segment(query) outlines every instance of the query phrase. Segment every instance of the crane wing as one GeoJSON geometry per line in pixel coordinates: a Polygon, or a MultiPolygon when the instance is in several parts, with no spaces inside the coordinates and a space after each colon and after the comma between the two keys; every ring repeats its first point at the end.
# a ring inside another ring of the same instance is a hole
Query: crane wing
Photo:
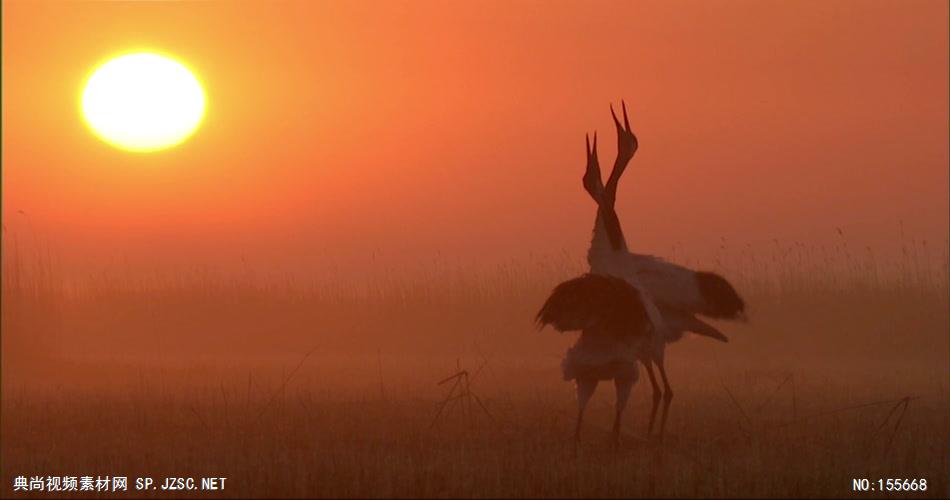
{"type": "Polygon", "coordinates": [[[732,285],[720,275],[709,272],[697,271],[650,256],[630,253],[629,267],[634,270],[631,274],[635,275],[644,289],[648,291],[661,306],[677,309],[714,318],[739,319],[743,317],[745,304],[732,285]]]}
{"type": "Polygon", "coordinates": [[[580,277],[563,282],[554,289],[536,316],[538,326],[551,325],[558,331],[582,331],[586,334],[595,335],[638,335],[644,333],[648,315],[640,292],[622,279],[610,276],[593,274],[586,274],[580,277]]]}

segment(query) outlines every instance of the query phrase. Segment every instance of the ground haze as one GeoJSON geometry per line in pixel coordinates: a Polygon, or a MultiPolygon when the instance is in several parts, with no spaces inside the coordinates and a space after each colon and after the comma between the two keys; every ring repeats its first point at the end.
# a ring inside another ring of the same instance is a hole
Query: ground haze
{"type": "Polygon", "coordinates": [[[920,262],[798,261],[792,249],[777,249],[774,256],[760,255],[757,269],[715,269],[735,278],[749,305],[750,323],[720,325],[732,340],[727,344],[690,336],[668,349],[668,366],[675,393],[665,443],[647,440],[644,433],[650,397],[647,383],[639,383],[625,419],[624,446],[616,453],[607,445],[614,391],[604,383],[591,405],[581,453],[575,459],[570,444],[575,407],[572,384],[560,380],[558,361],[574,336],[536,330],[530,321],[552,285],[583,270],[581,258],[545,257],[480,274],[438,265],[424,282],[377,281],[348,289],[258,282],[248,278],[189,274],[150,281],[106,275],[80,289],[60,290],[41,256],[4,269],[3,324],[3,488],[8,493],[16,475],[122,475],[131,477],[200,476],[227,477],[226,492],[236,496],[853,496],[852,479],[926,479],[928,490],[915,496],[945,496],[948,492],[948,324],[946,262],[913,272],[920,262]],[[439,409],[451,386],[436,383],[460,369],[470,370],[472,396],[439,409]],[[894,279],[877,278],[868,266],[906,270],[894,279]]]}

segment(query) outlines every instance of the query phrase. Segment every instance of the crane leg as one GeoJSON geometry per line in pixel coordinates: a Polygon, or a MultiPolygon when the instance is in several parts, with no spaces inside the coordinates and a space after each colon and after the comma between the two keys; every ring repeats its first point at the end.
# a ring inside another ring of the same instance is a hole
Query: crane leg
{"type": "Polygon", "coordinates": [[[577,455],[579,446],[584,412],[588,403],[595,391],[598,384],[597,379],[582,379],[578,378],[576,381],[576,386],[578,409],[574,438],[574,454],[577,455]]]}
{"type": "Polygon", "coordinates": [[[647,435],[651,435],[653,431],[656,416],[660,401],[662,397],[662,391],[656,379],[653,369],[653,362],[649,360],[644,363],[652,388],[652,405],[647,432],[647,435]]]}
{"type": "Polygon", "coordinates": [[[614,380],[616,392],[615,417],[613,428],[613,444],[615,449],[619,449],[620,441],[622,415],[630,395],[634,383],[634,379],[629,377],[618,377],[614,380]]]}
{"type": "Polygon", "coordinates": [[[664,365],[662,362],[657,364],[664,387],[664,392],[663,396],[664,404],[660,425],[660,440],[662,441],[665,431],[665,427],[671,402],[673,397],[673,392],[671,388],[665,371],[664,365]]]}

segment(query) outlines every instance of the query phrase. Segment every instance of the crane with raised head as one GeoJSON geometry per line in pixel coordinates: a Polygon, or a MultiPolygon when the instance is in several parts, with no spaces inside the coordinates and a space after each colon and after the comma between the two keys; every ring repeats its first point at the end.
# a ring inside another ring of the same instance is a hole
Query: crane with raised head
{"type": "Polygon", "coordinates": [[[655,256],[630,252],[615,209],[617,189],[621,177],[638,148],[639,143],[630,126],[625,104],[622,100],[623,123],[619,120],[611,105],[611,112],[617,133],[618,153],[606,185],[602,180],[597,153],[597,137],[595,132],[592,144],[588,135],[586,142],[587,163],[583,181],[584,188],[598,206],[590,248],[587,255],[591,273],[620,277],[639,292],[652,327],[645,342],[640,343],[638,357],[645,368],[653,389],[653,402],[647,432],[652,433],[660,400],[664,401],[660,425],[660,436],[664,433],[666,420],[673,394],[665,369],[665,345],[680,339],[685,332],[691,332],[725,342],[729,339],[718,330],[698,317],[745,320],[745,303],[730,283],[717,273],[693,270],[664,260],[655,256]],[[653,369],[654,364],[658,369],[663,385],[662,391],[657,381],[653,369]]]}

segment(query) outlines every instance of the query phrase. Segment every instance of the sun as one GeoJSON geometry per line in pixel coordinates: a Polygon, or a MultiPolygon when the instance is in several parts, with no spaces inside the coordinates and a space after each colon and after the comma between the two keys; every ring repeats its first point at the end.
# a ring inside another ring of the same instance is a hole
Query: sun
{"type": "Polygon", "coordinates": [[[135,152],[152,152],[169,148],[184,142],[200,125],[205,115],[206,97],[200,82],[185,65],[168,56],[149,52],[135,52],[112,58],[94,70],[83,86],[80,105],[83,118],[94,133],[105,142],[124,150],[135,152]]]}

